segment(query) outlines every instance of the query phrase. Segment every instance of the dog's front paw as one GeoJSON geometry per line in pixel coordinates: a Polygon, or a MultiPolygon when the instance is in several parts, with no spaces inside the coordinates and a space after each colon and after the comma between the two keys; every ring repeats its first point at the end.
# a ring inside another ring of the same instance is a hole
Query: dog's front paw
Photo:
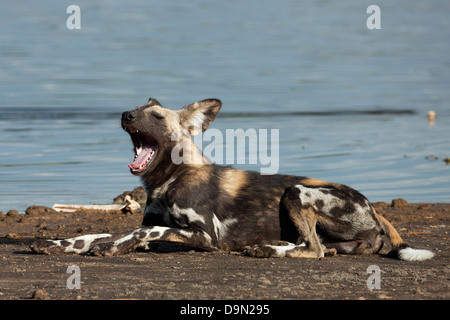
{"type": "Polygon", "coordinates": [[[277,257],[281,257],[277,249],[279,247],[284,247],[289,245],[289,243],[285,241],[269,241],[271,242],[266,242],[258,245],[248,246],[244,248],[244,254],[248,255],[252,257],[264,258],[277,257]]]}
{"type": "Polygon", "coordinates": [[[263,258],[269,258],[272,254],[273,249],[267,246],[263,245],[256,245],[252,246],[249,246],[244,248],[244,254],[245,254],[252,257],[263,258]]]}
{"type": "Polygon", "coordinates": [[[333,256],[337,254],[337,250],[334,248],[326,248],[324,245],[323,247],[324,255],[327,256],[333,256]]]}
{"type": "Polygon", "coordinates": [[[60,253],[64,253],[66,249],[61,243],[61,241],[45,240],[37,240],[31,244],[30,248],[34,253],[45,254],[60,253]]]}

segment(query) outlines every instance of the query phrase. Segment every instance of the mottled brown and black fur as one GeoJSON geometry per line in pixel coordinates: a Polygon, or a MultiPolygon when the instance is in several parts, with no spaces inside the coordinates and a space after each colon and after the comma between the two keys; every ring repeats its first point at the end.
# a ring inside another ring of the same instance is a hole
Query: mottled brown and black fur
{"type": "Polygon", "coordinates": [[[423,260],[432,256],[429,251],[413,249],[406,245],[389,222],[377,214],[367,199],[357,191],[347,186],[310,178],[285,175],[262,175],[256,172],[240,170],[211,163],[194,144],[191,137],[207,129],[221,108],[221,102],[216,99],[209,99],[194,103],[176,111],[164,108],[156,99],[150,99],[146,105],[123,113],[121,121],[123,129],[130,134],[135,149],[135,160],[128,165],[132,174],[140,176],[148,195],[142,226],[135,230],[117,235],[106,234],[82,236],[70,239],[39,241],[32,245],[32,250],[41,253],[63,252],[86,253],[98,255],[118,255],[138,249],[149,249],[153,243],[171,242],[209,250],[224,250],[241,251],[256,257],[291,257],[318,258],[336,253],[355,254],[369,254],[378,252],[383,244],[383,235],[387,236],[388,242],[399,257],[406,260],[423,260]],[[174,159],[182,154],[184,161],[180,163],[174,159]]]}

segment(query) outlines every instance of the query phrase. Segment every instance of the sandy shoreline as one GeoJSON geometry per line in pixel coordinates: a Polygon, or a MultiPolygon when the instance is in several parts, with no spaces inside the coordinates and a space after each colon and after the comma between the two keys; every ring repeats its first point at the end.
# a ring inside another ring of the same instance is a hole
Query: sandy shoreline
{"type": "MultiPolygon", "coordinates": [[[[0,299],[186,299],[369,299],[450,299],[449,232],[450,203],[430,203],[412,204],[402,200],[396,200],[389,203],[380,202],[375,204],[377,211],[393,223],[405,241],[414,246],[435,251],[436,257],[432,260],[421,262],[408,262],[395,260],[382,255],[326,257],[318,260],[280,259],[256,259],[232,252],[203,252],[166,244],[160,246],[159,252],[138,252],[116,257],[100,257],[65,254],[45,255],[33,254],[28,246],[36,239],[70,237],[84,234],[130,230],[141,225],[142,213],[129,214],[88,210],[70,213],[56,212],[50,208],[35,206],[29,207],[24,215],[13,210],[0,214],[0,299]],[[370,290],[367,285],[368,273],[367,268],[374,265],[380,267],[381,288],[370,290]],[[80,288],[68,289],[68,279],[72,274],[67,272],[68,266],[78,266],[80,271],[80,288]]],[[[142,198],[135,192],[136,200],[142,202],[142,198]]],[[[388,252],[386,247],[381,253],[388,252]]]]}

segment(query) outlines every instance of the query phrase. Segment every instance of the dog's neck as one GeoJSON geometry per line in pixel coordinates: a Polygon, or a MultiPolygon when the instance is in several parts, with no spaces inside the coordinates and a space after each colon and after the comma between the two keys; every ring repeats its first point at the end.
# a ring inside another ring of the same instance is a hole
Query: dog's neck
{"type": "Polygon", "coordinates": [[[212,163],[193,142],[189,139],[188,143],[183,145],[183,160],[180,164],[180,159],[172,159],[172,150],[167,149],[163,155],[162,159],[158,165],[152,171],[145,174],[141,177],[142,182],[146,189],[148,194],[152,194],[155,189],[160,187],[169,181],[175,179],[184,173],[189,171],[201,169],[203,166],[212,165],[212,163]]]}

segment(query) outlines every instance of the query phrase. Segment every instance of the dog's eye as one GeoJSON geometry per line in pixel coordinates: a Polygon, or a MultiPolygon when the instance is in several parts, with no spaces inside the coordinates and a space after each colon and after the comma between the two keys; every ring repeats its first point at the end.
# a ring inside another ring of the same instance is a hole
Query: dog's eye
{"type": "Polygon", "coordinates": [[[160,119],[164,119],[164,116],[161,114],[156,112],[152,112],[152,114],[155,118],[160,119]]]}

